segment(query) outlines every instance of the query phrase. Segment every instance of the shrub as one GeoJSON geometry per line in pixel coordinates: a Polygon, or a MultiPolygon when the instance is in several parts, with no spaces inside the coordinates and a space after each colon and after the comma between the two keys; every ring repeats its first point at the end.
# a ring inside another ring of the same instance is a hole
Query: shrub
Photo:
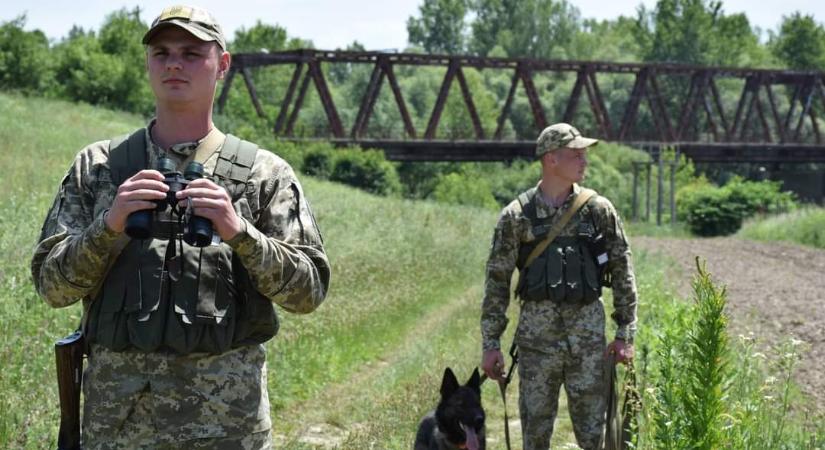
{"type": "Polygon", "coordinates": [[[475,176],[471,174],[461,173],[451,173],[441,178],[435,188],[433,195],[434,199],[440,202],[476,206],[496,210],[499,206],[492,194],[490,186],[486,179],[475,176]]]}
{"type": "Polygon", "coordinates": [[[335,162],[335,149],[330,146],[316,146],[309,149],[304,153],[303,164],[303,173],[321,178],[330,178],[335,162]]]}
{"type": "Polygon", "coordinates": [[[731,200],[729,191],[711,185],[696,188],[685,200],[685,219],[691,232],[700,236],[716,236],[733,234],[740,228],[744,217],[744,209],[739,205],[731,200]]]}
{"type": "Polygon", "coordinates": [[[791,192],[781,192],[781,181],[767,181],[756,182],[743,180],[741,177],[734,177],[724,186],[730,193],[731,201],[738,203],[743,209],[745,217],[750,217],[756,214],[776,214],[786,212],[796,208],[795,194],[791,192]]]}
{"type": "Polygon", "coordinates": [[[362,150],[354,148],[337,150],[338,154],[335,159],[334,165],[329,179],[360,188],[372,193],[382,195],[390,195],[402,192],[400,182],[394,165],[384,158],[383,152],[376,150],[362,150]]]}
{"type": "Polygon", "coordinates": [[[796,201],[793,193],[780,191],[781,183],[768,181],[754,182],[735,177],[723,187],[716,187],[703,178],[681,189],[677,194],[677,211],[680,219],[686,221],[692,233],[702,236],[728,235],[738,231],[744,220],[757,214],[778,213],[791,210],[796,208],[796,201]]]}

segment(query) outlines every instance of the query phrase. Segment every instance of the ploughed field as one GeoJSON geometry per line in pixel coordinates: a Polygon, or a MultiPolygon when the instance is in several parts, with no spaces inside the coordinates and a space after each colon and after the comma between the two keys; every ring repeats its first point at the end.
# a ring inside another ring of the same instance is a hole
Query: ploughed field
{"type": "Polygon", "coordinates": [[[680,272],[674,276],[681,295],[688,299],[691,292],[690,280],[695,272],[695,257],[700,256],[707,261],[707,268],[716,282],[727,286],[731,339],[753,332],[757,340],[757,346],[766,349],[770,345],[792,337],[804,341],[806,349],[793,377],[804,393],[812,398],[819,412],[825,410],[825,374],[822,370],[825,355],[825,251],[787,243],[750,241],[733,237],[697,239],[634,237],[631,244],[636,252],[643,251],[660,254],[675,261],[680,272]]]}

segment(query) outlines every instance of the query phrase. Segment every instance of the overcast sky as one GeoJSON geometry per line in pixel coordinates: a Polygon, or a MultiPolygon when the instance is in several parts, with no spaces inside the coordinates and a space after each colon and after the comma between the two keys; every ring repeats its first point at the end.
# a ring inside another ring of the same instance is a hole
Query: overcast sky
{"type": "MultiPolygon", "coordinates": [[[[409,16],[418,14],[418,5],[424,0],[392,0],[378,1],[356,0],[295,0],[291,1],[275,0],[197,0],[196,4],[209,9],[223,26],[227,36],[231,40],[237,28],[253,26],[258,19],[267,24],[278,24],[286,28],[290,36],[312,40],[317,48],[328,49],[343,47],[357,40],[370,50],[389,49],[403,49],[407,44],[406,22],[409,16]]],[[[0,22],[11,20],[25,13],[27,17],[26,30],[39,29],[52,39],[58,40],[66,35],[73,25],[98,30],[107,14],[123,7],[132,8],[139,5],[142,10],[141,18],[148,23],[171,1],[144,0],[140,2],[115,0],[83,0],[72,2],[52,0],[0,0],[0,22]]],[[[745,12],[753,25],[765,30],[776,30],[783,15],[789,15],[796,11],[812,14],[819,23],[825,22],[825,0],[724,0],[722,9],[727,13],[745,12]]],[[[633,16],[639,5],[643,3],[649,7],[655,6],[655,0],[571,0],[585,18],[611,19],[620,15],[633,16]]]]}

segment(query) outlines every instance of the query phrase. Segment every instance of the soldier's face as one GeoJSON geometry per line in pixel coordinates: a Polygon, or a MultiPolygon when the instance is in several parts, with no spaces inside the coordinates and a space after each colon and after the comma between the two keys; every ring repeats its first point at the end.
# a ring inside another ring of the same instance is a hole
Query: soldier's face
{"type": "Polygon", "coordinates": [[[215,42],[203,42],[179,27],[168,27],[157,34],[149,43],[147,50],[147,65],[150,82],[158,103],[174,107],[211,108],[217,80],[222,79],[229,67],[229,54],[221,50],[215,42]]]}
{"type": "Polygon", "coordinates": [[[581,182],[584,178],[587,165],[587,149],[577,149],[563,148],[547,154],[546,156],[549,160],[547,166],[553,175],[571,183],[576,183],[581,182]]]}

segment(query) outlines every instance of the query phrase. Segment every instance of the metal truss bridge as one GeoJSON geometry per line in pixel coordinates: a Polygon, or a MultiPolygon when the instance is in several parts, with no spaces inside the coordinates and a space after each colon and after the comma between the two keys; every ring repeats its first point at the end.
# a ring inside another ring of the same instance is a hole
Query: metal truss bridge
{"type": "Polygon", "coordinates": [[[251,71],[270,66],[293,66],[292,76],[277,110],[272,131],[281,138],[296,140],[328,140],[337,145],[355,144],[367,148],[383,149],[390,159],[432,161],[508,160],[533,157],[535,135],[548,124],[559,121],[573,123],[587,135],[652,151],[655,156],[662,147],[672,147],[697,162],[825,162],[825,146],[817,117],[825,112],[825,72],[698,66],[675,64],[593,62],[399,53],[299,50],[265,54],[236,54],[219,96],[218,109],[223,111],[235,76],[240,74],[259,117],[267,118],[251,71]],[[432,66],[446,69],[425,129],[416,129],[396,74],[397,69],[432,66]],[[369,65],[372,71],[353,123],[345,127],[335,103],[321,64],[369,65]],[[500,108],[495,127],[483,128],[465,73],[467,69],[509,71],[512,75],[508,93],[500,108]],[[457,82],[470,120],[471,136],[459,140],[439,138],[437,133],[451,87],[457,82]],[[368,124],[386,78],[404,129],[395,136],[369,136],[368,124]],[[296,136],[295,126],[312,82],[327,118],[327,131],[311,136],[296,136]],[[534,132],[521,139],[504,136],[505,124],[521,84],[533,119],[534,132]],[[542,81],[576,77],[563,106],[547,104],[542,81]],[[598,82],[611,79],[612,90],[604,90],[598,82]],[[580,108],[584,95],[590,108],[580,108]],[[548,118],[548,110],[564,111],[548,118]]]}

